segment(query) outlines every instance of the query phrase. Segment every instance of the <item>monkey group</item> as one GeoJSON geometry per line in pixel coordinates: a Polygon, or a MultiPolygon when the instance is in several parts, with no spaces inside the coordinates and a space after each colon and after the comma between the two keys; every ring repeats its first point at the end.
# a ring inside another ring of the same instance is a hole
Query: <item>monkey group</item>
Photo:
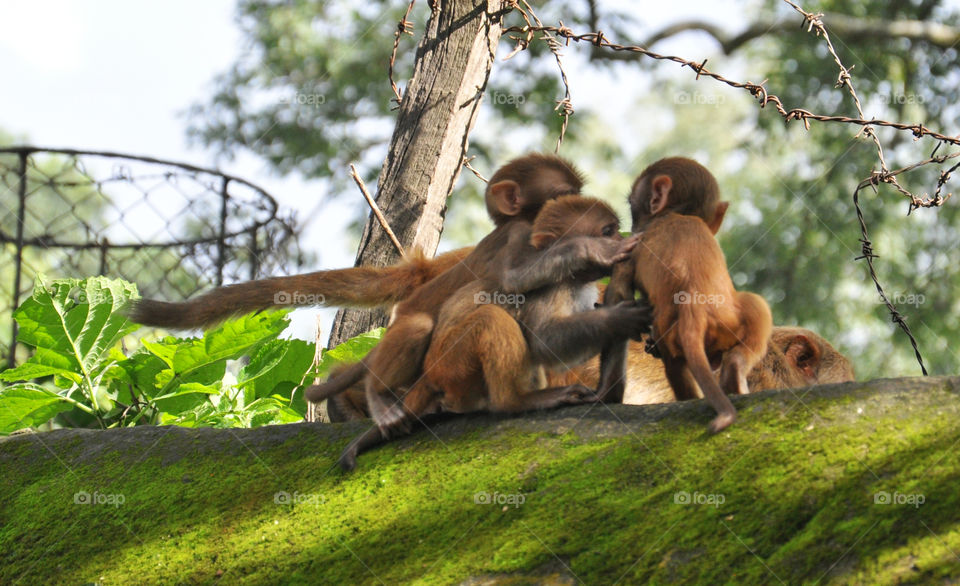
{"type": "Polygon", "coordinates": [[[756,294],[735,291],[715,236],[727,210],[713,174],[694,160],[674,156],[653,163],[636,178],[629,197],[633,235],[623,239],[616,214],[601,200],[581,195],[583,176],[568,162],[553,155],[529,154],[509,162],[492,176],[485,191],[485,203],[496,228],[476,245],[428,259],[420,255],[391,267],[359,267],[260,280],[222,287],[180,304],[141,299],[130,310],[131,319],[144,324],[172,328],[206,327],[229,317],[274,306],[277,291],[305,291],[333,306],[373,307],[393,304],[392,319],[381,341],[360,363],[338,367],[324,383],[306,389],[308,401],[326,401],[331,421],[344,421],[371,417],[376,424],[348,445],[340,459],[341,467],[352,469],[360,452],[409,431],[433,413],[516,412],[592,402],[619,402],[639,394],[639,403],[705,397],[717,412],[708,429],[716,433],[733,423],[737,413],[726,394],[853,379],[850,363],[817,334],[798,328],[774,328],[768,304],[756,294]],[[596,280],[612,275],[609,286],[601,293],[596,280]],[[654,349],[662,364],[643,350],[642,340],[654,349]]]}

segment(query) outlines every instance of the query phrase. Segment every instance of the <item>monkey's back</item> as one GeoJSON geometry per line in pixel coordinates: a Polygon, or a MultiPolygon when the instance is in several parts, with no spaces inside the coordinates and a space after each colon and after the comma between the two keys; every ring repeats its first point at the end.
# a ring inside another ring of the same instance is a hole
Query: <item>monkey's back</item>
{"type": "Polygon", "coordinates": [[[670,213],[653,220],[645,227],[633,257],[636,264],[635,283],[644,289],[654,308],[654,327],[672,353],[680,355],[676,329],[671,326],[679,321],[695,324],[706,331],[705,345],[723,348],[736,344],[736,333],[739,329],[739,319],[736,304],[737,295],[728,272],[723,252],[704,221],[698,217],[670,213]]]}

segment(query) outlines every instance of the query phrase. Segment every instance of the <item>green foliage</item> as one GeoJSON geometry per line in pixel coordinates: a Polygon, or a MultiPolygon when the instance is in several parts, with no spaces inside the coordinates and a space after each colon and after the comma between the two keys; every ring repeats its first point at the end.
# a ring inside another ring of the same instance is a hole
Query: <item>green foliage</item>
{"type": "Polygon", "coordinates": [[[126,356],[121,340],[140,327],[124,318],[122,308],[138,296],[135,285],[102,277],[57,280],[48,284],[39,276],[32,295],[14,314],[20,328],[18,340],[34,349],[33,355],[21,365],[0,373],[0,381],[14,383],[0,390],[0,434],[42,424],[63,413],[60,422],[67,425],[129,426],[154,422],[186,426],[249,427],[302,420],[307,408],[302,395],[304,385],[339,361],[357,361],[379,340],[380,332],[366,334],[322,355],[319,369],[313,369],[314,345],[300,340],[277,338],[289,322],[285,311],[263,312],[234,319],[206,332],[202,338],[179,338],[168,336],[156,341],[142,340],[142,346],[126,356]],[[228,372],[228,363],[249,356],[249,362],[234,376],[228,372]]]}

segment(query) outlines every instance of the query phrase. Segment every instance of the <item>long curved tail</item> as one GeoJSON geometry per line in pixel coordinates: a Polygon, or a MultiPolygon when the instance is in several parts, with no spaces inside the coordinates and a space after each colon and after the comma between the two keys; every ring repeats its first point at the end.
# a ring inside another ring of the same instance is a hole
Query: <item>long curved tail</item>
{"type": "Polygon", "coordinates": [[[127,312],[130,320],[146,325],[175,329],[206,328],[232,316],[249,313],[272,307],[293,307],[319,305],[329,306],[374,307],[393,304],[406,298],[415,289],[461,261],[471,252],[472,248],[461,248],[428,260],[419,254],[407,261],[388,267],[359,267],[321,271],[299,275],[270,278],[221,287],[187,301],[175,303],[146,299],[135,301],[127,312]]]}

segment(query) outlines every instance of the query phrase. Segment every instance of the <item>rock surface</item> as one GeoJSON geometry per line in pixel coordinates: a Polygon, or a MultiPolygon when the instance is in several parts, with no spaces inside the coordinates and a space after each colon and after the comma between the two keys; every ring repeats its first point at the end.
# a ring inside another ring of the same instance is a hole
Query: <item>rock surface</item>
{"type": "Polygon", "coordinates": [[[357,470],[344,474],[334,464],[344,444],[368,424],[300,424],[239,430],[150,427],[102,431],[70,430],[13,436],[0,441],[0,583],[403,583],[527,584],[684,582],[827,583],[958,582],[960,573],[960,377],[933,377],[884,380],[762,393],[734,399],[740,418],[728,431],[710,437],[705,428],[713,413],[702,401],[666,405],[577,407],[516,417],[474,416],[449,420],[361,456],[357,470]]]}

